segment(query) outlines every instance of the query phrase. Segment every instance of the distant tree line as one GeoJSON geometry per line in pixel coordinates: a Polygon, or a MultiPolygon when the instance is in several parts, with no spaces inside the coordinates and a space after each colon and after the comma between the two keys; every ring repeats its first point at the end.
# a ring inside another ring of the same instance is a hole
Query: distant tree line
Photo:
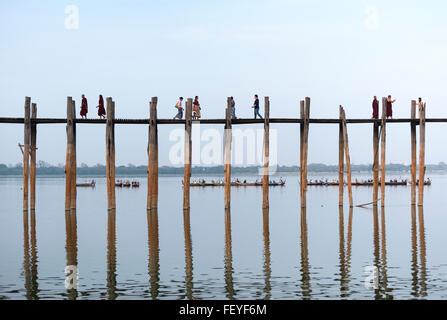
{"type": "MultiPolygon", "coordinates": [[[[36,166],[36,175],[64,175],[65,169],[63,165],[53,166],[43,161],[39,161],[36,166]]],[[[77,168],[77,174],[91,176],[106,176],[106,166],[101,164],[90,166],[84,164],[77,168]]],[[[130,164],[126,166],[116,166],[116,175],[147,175],[147,166],[137,166],[130,164]]],[[[196,166],[192,166],[192,174],[205,174],[220,175],[224,173],[224,165],[210,167],[196,166]]],[[[0,164],[0,175],[5,176],[22,175],[23,171],[22,164],[20,163],[14,165],[10,165],[0,164]]],[[[329,165],[316,163],[308,165],[308,172],[317,173],[321,173],[328,172],[333,173],[338,172],[338,165],[329,165]]],[[[159,169],[159,174],[166,175],[181,175],[185,172],[183,167],[177,167],[161,166],[159,169]]],[[[235,166],[231,168],[232,173],[251,174],[257,174],[262,167],[258,166],[240,167],[235,166]]],[[[397,172],[410,172],[410,166],[402,164],[387,164],[386,171],[397,172]]],[[[278,166],[276,171],[279,173],[290,173],[299,172],[299,166],[278,166]]],[[[435,165],[426,165],[427,171],[447,171],[447,163],[441,162],[435,165]]],[[[372,172],[372,165],[353,165],[351,167],[352,172],[372,172]]]]}

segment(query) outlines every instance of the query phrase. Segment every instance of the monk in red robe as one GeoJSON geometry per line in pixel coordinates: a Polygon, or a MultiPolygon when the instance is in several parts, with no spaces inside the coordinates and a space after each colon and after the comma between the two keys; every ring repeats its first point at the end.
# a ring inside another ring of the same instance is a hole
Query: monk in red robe
{"type": "Polygon", "coordinates": [[[101,95],[99,95],[99,103],[97,107],[98,109],[98,115],[102,120],[103,118],[105,119],[106,112],[104,107],[104,103],[103,96],[101,95]]]}
{"type": "Polygon", "coordinates": [[[81,109],[80,113],[81,117],[87,119],[88,107],[87,99],[86,99],[84,94],[82,94],[82,98],[81,109]]]}
{"type": "Polygon", "coordinates": [[[372,116],[373,119],[378,119],[379,111],[379,103],[376,96],[375,95],[372,103],[372,107],[373,111],[372,116]]]}
{"type": "Polygon", "coordinates": [[[386,112],[386,116],[387,118],[391,118],[392,120],[392,103],[393,103],[397,100],[393,100],[392,101],[391,96],[390,94],[387,99],[386,112]]]}

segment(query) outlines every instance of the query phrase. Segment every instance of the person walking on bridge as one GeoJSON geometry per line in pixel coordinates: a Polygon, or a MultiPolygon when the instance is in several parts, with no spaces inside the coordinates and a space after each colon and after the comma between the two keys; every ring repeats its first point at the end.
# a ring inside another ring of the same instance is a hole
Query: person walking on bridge
{"type": "Polygon", "coordinates": [[[231,101],[231,119],[237,119],[236,115],[235,114],[235,102],[233,98],[233,96],[230,97],[231,101]]]}
{"type": "Polygon", "coordinates": [[[105,119],[106,112],[104,107],[104,103],[103,96],[101,95],[99,95],[99,103],[97,107],[98,109],[98,115],[101,119],[105,119]]]}
{"type": "Polygon", "coordinates": [[[387,118],[391,118],[392,120],[392,104],[397,100],[392,100],[391,95],[388,95],[386,109],[386,116],[387,118]]]}
{"type": "Polygon", "coordinates": [[[254,107],[254,118],[255,120],[258,115],[260,119],[263,119],[259,112],[259,101],[258,96],[256,93],[254,97],[255,99],[254,103],[252,107],[253,109],[254,107]]]}
{"type": "Polygon", "coordinates": [[[176,103],[175,108],[179,109],[177,114],[173,119],[177,119],[181,120],[183,116],[183,110],[184,110],[182,106],[183,97],[180,97],[178,102],[176,103]]]}
{"type": "Polygon", "coordinates": [[[374,96],[373,102],[372,103],[372,107],[373,111],[372,116],[373,119],[378,119],[379,113],[379,102],[377,98],[377,96],[374,96]]]}
{"type": "Polygon", "coordinates": [[[87,119],[88,107],[87,99],[86,99],[84,94],[82,94],[82,99],[80,115],[81,115],[81,118],[83,118],[87,119]]]}

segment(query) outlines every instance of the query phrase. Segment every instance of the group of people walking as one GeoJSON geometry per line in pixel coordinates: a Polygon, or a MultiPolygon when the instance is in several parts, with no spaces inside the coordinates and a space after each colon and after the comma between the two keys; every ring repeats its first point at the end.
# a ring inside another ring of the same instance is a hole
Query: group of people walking
{"type": "MultiPolygon", "coordinates": [[[[201,107],[199,101],[199,97],[195,96],[193,103],[192,110],[192,119],[197,120],[201,118],[201,107]]],[[[105,119],[106,113],[103,96],[99,94],[99,101],[96,107],[98,110],[98,115],[101,119],[105,119]]],[[[392,106],[396,99],[392,99],[391,95],[388,95],[386,102],[386,118],[393,118],[393,113],[392,106]]],[[[183,97],[179,97],[179,99],[175,106],[177,113],[173,119],[182,119],[184,110],[183,105],[183,97]]],[[[259,112],[260,107],[259,104],[259,99],[257,94],[254,94],[254,101],[252,106],[251,106],[254,110],[254,120],[258,117],[263,120],[263,118],[259,112]]],[[[87,99],[83,93],[82,98],[80,114],[83,119],[87,119],[88,108],[88,104],[87,99]]],[[[372,102],[372,119],[379,119],[379,101],[375,95],[372,102]]],[[[237,119],[236,114],[235,108],[236,104],[233,97],[230,97],[231,101],[231,119],[237,119]]],[[[423,106],[422,98],[419,97],[417,104],[419,111],[421,111],[423,106]]]]}
{"type": "MultiPolygon", "coordinates": [[[[88,107],[88,103],[87,99],[83,93],[82,95],[81,109],[80,112],[81,118],[86,119],[87,119],[88,107]]],[[[101,119],[105,119],[106,112],[105,110],[103,96],[101,95],[99,95],[99,100],[98,104],[96,108],[98,108],[98,115],[101,119]]]]}
{"type": "MultiPolygon", "coordinates": [[[[392,108],[392,104],[397,101],[392,99],[391,95],[388,95],[387,99],[386,100],[386,118],[391,118],[392,120],[393,113],[392,108]]],[[[377,96],[374,96],[372,104],[373,113],[372,114],[372,118],[374,119],[378,119],[379,115],[379,102],[377,98],[377,96]]],[[[417,104],[419,111],[421,111],[423,106],[422,98],[420,97],[419,96],[417,104]]]]}
{"type": "MultiPolygon", "coordinates": [[[[197,120],[201,118],[201,108],[198,100],[198,96],[195,97],[192,108],[192,119],[197,120]]],[[[177,113],[173,119],[183,119],[183,113],[184,109],[182,105],[184,98],[179,96],[179,99],[174,107],[177,109],[177,113]]],[[[258,115],[260,119],[264,119],[259,112],[259,99],[257,93],[254,96],[254,102],[252,106],[254,109],[254,120],[258,115]]],[[[237,119],[236,114],[235,107],[236,105],[233,96],[230,97],[231,103],[231,119],[237,119]]]]}

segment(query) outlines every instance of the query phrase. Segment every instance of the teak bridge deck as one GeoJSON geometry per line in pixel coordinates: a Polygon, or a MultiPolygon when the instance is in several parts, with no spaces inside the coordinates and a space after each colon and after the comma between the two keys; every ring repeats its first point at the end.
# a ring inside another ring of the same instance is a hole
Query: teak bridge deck
{"type": "MultiPolygon", "coordinates": [[[[416,118],[416,101],[411,101],[411,118],[386,119],[386,98],[382,98],[382,119],[347,119],[343,107],[340,106],[340,119],[310,119],[310,97],[300,101],[300,118],[269,118],[270,105],[269,97],[264,97],[265,107],[264,119],[231,119],[231,99],[227,98],[226,119],[210,119],[192,120],[192,97],[186,100],[185,120],[157,119],[157,97],[153,97],[149,104],[150,117],[146,119],[115,119],[115,103],[110,97],[106,99],[107,109],[107,119],[76,119],[75,101],[71,97],[67,97],[67,118],[37,118],[37,107],[30,97],[25,97],[25,113],[23,118],[0,117],[0,123],[24,124],[23,165],[23,211],[35,210],[36,148],[37,124],[51,124],[66,123],[67,142],[65,171],[66,181],[65,210],[69,211],[76,208],[76,124],[106,124],[106,166],[108,210],[116,209],[115,196],[115,124],[139,124],[148,125],[149,134],[148,149],[148,177],[147,210],[158,209],[158,124],[185,124],[184,183],[183,209],[190,209],[191,154],[192,146],[191,135],[192,123],[199,122],[203,124],[225,124],[224,141],[225,193],[224,198],[225,209],[230,208],[231,196],[231,149],[232,125],[245,124],[264,124],[264,157],[263,182],[263,208],[268,208],[269,154],[269,123],[295,123],[300,125],[300,188],[301,208],[306,207],[308,145],[309,124],[339,124],[339,181],[343,181],[346,166],[349,205],[353,208],[350,161],[347,124],[373,124],[373,200],[370,204],[377,206],[379,199],[383,208],[385,201],[385,184],[381,184],[381,196],[378,200],[379,186],[379,146],[381,176],[380,181],[385,181],[386,123],[409,123],[411,135],[411,204],[416,205],[416,187],[418,187],[418,205],[422,207],[425,172],[425,123],[447,123],[447,118],[425,118],[426,108],[425,102],[419,109],[419,118],[416,118]],[[419,183],[417,186],[416,169],[417,164],[416,139],[416,128],[418,124],[420,131],[419,170],[419,183]],[[30,190],[30,205],[28,205],[28,190],[30,190]]],[[[339,205],[343,206],[344,185],[339,184],[339,205]]]]}

